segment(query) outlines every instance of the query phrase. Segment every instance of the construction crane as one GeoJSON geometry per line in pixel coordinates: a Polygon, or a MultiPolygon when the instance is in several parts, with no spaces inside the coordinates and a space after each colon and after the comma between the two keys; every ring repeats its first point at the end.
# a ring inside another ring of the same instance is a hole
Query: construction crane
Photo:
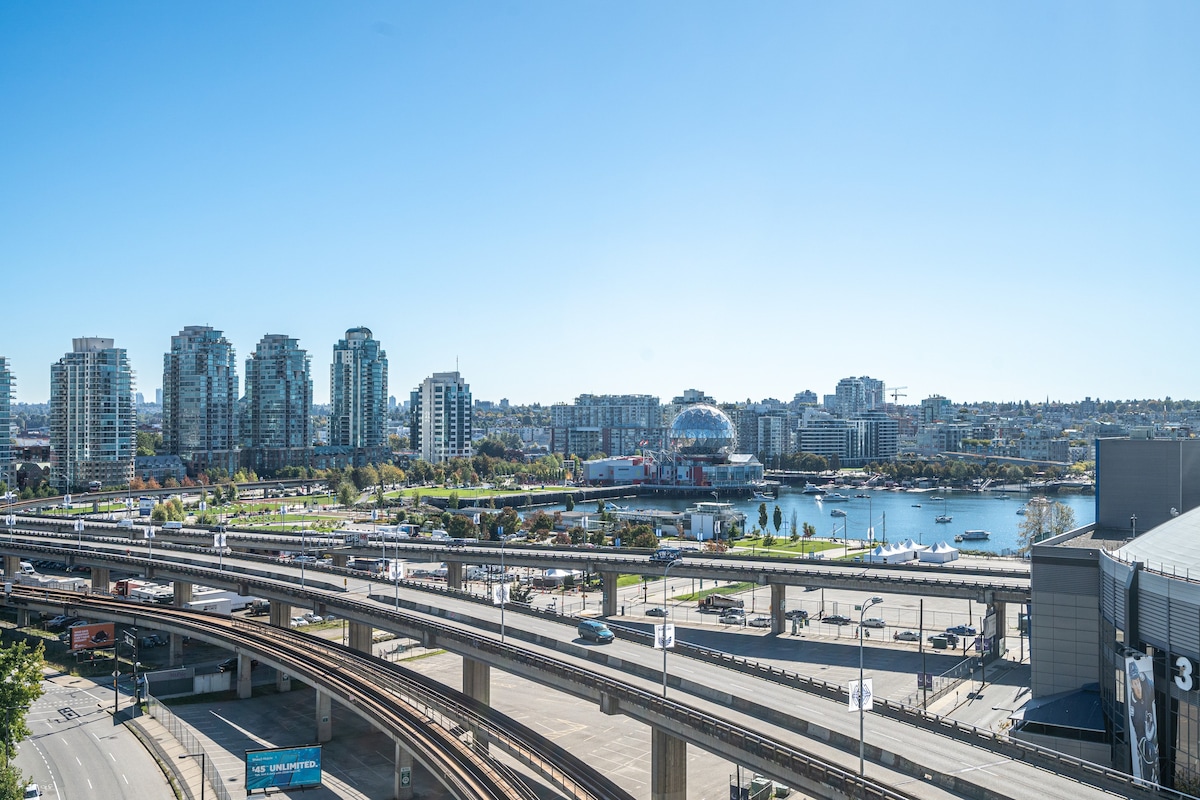
{"type": "Polygon", "coordinates": [[[893,399],[893,405],[896,405],[899,397],[907,397],[907,394],[899,391],[899,390],[909,388],[906,386],[902,386],[900,387],[895,387],[889,392],[893,399]]]}

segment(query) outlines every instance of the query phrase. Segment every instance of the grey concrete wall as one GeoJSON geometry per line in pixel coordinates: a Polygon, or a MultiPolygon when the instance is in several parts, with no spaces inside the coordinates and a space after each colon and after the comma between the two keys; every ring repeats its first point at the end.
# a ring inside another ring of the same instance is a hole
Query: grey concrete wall
{"type": "Polygon", "coordinates": [[[1100,680],[1100,568],[1097,552],[1091,549],[1039,548],[1034,549],[1031,584],[1031,603],[1032,615],[1030,635],[1031,691],[1034,698],[1078,689],[1100,680]]]}
{"type": "Polygon", "coordinates": [[[1130,529],[1130,516],[1137,515],[1137,532],[1144,532],[1170,519],[1170,509],[1175,508],[1181,513],[1200,506],[1200,440],[1148,440],[1102,439],[1097,441],[1097,524],[1099,528],[1126,531],[1130,529]]]}

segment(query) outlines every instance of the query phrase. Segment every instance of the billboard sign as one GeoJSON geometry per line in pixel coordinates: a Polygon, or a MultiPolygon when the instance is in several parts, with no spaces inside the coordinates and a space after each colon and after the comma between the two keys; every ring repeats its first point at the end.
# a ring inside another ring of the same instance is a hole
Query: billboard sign
{"type": "Polygon", "coordinates": [[[104,622],[76,626],[70,629],[70,646],[72,651],[111,647],[114,647],[114,622],[104,622]]]}
{"type": "Polygon", "coordinates": [[[1127,656],[1125,662],[1126,684],[1127,734],[1131,750],[1132,775],[1139,784],[1154,786],[1159,783],[1159,753],[1157,735],[1157,720],[1155,702],[1153,665],[1150,656],[1127,656]]]}
{"type": "Polygon", "coordinates": [[[277,788],[303,788],[321,786],[321,746],[295,747],[246,751],[246,770],[245,783],[247,792],[277,788]]]}

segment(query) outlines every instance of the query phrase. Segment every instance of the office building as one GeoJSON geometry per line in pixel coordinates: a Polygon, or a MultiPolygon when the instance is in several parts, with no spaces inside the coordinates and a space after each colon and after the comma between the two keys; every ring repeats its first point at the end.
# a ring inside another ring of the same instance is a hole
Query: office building
{"type": "Polygon", "coordinates": [[[114,347],[113,339],[88,337],[73,339],[73,349],[51,367],[50,392],[50,409],[51,485],[61,493],[88,488],[94,481],[105,487],[126,485],[131,480],[136,447],[133,399],[133,377],[125,349],[114,347]]]}
{"type": "Polygon", "coordinates": [[[15,486],[15,475],[13,455],[11,440],[11,406],[13,377],[7,359],[0,356],[0,482],[4,482],[10,488],[15,486]]]}
{"type": "Polygon", "coordinates": [[[239,391],[234,348],[221,331],[202,326],[188,326],[171,339],[171,350],[164,355],[162,400],[164,453],[179,456],[193,477],[210,469],[222,469],[231,475],[237,470],[239,454],[237,407],[239,391]]]}
{"type": "Polygon", "coordinates": [[[330,381],[331,414],[329,420],[329,444],[336,447],[365,448],[378,448],[386,444],[387,432],[386,420],[388,408],[388,365],[385,353],[369,328],[359,327],[348,330],[344,339],[338,341],[334,347],[330,381]]]}
{"type": "Polygon", "coordinates": [[[411,443],[419,458],[432,463],[440,463],[453,458],[472,456],[472,403],[470,389],[458,371],[433,374],[411,393],[412,420],[410,430],[411,443]]]}
{"type": "Polygon", "coordinates": [[[252,355],[246,360],[245,381],[245,394],[241,402],[241,426],[244,447],[242,462],[259,470],[271,470],[289,466],[307,466],[311,458],[312,434],[311,412],[312,404],[312,385],[309,356],[296,339],[278,334],[268,334],[261,339],[252,355]]]}

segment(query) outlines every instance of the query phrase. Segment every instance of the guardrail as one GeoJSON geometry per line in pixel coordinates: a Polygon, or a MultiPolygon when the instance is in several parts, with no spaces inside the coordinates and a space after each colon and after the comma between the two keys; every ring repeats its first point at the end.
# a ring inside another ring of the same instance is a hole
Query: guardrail
{"type": "Polygon", "coordinates": [[[206,756],[202,760],[202,780],[207,779],[213,788],[217,800],[234,800],[217,770],[214,758],[204,749],[187,724],[178,719],[168,708],[151,695],[146,695],[147,713],[165,727],[168,731],[189,753],[202,753],[206,756]]]}

